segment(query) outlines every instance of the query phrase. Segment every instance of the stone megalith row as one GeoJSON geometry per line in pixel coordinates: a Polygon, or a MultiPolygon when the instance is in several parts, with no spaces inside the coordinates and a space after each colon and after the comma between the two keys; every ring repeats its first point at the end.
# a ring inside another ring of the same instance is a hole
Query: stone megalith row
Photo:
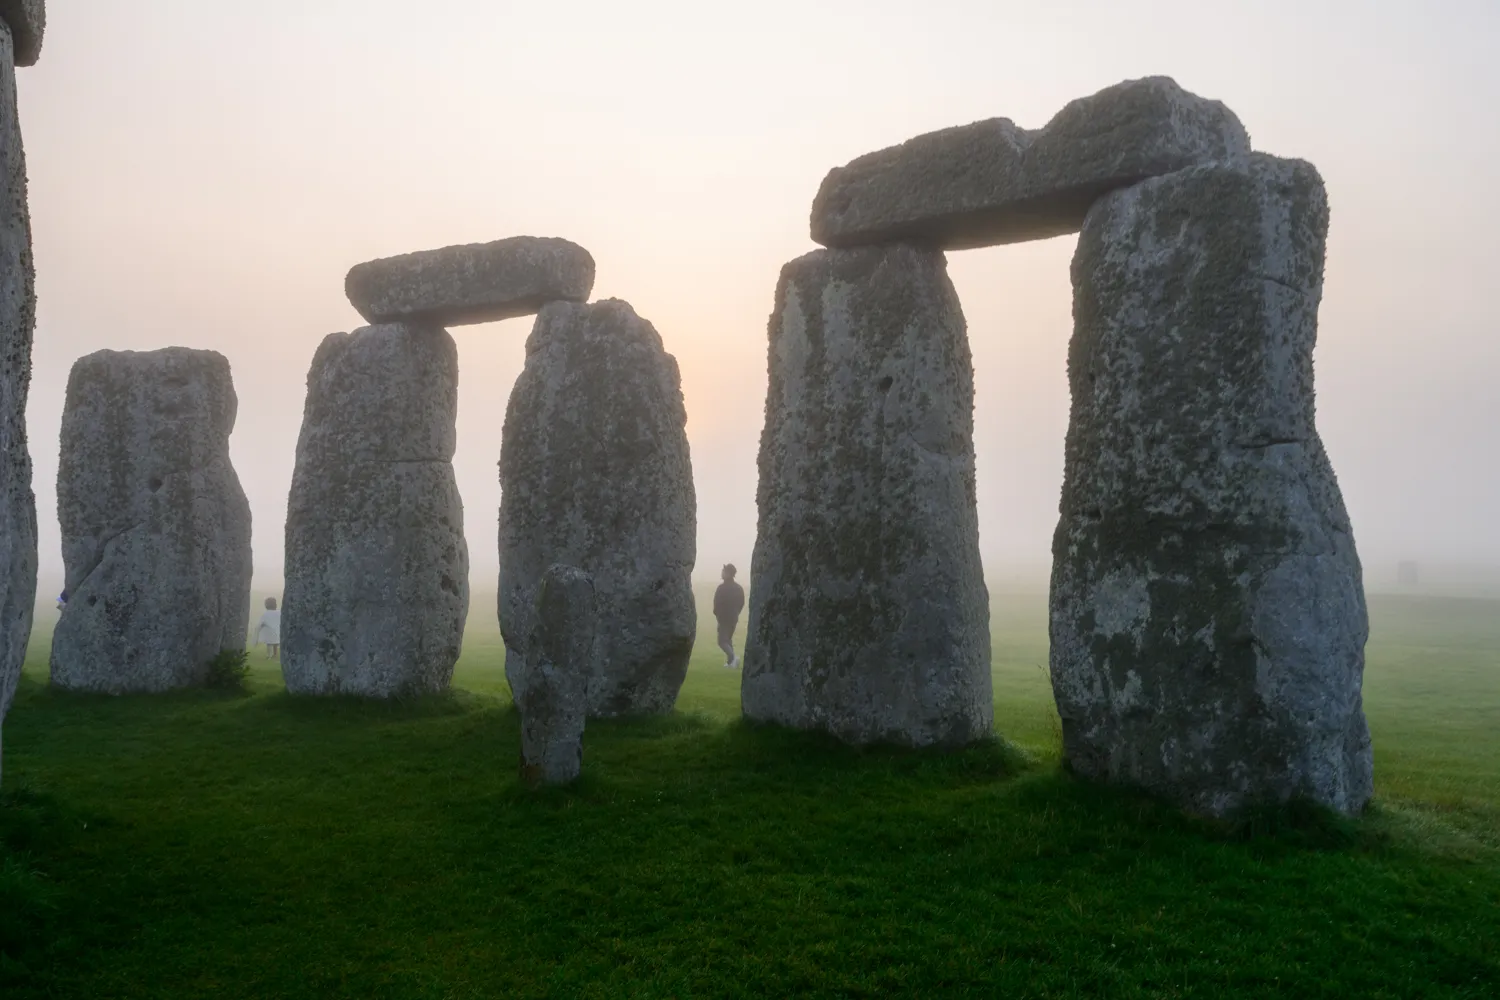
{"type": "Polygon", "coordinates": [[[977,545],[972,367],[964,319],[941,252],[898,245],[843,251],[820,250],[785,265],[769,332],[772,363],[760,457],[759,530],[753,560],[742,699],[746,717],[795,727],[822,729],[855,744],[884,740],[921,745],[966,743],[991,732],[993,713],[989,650],[989,605],[977,545]]]}
{"type": "Polygon", "coordinates": [[[982,596],[973,490],[955,488],[972,456],[968,354],[956,299],[929,293],[925,307],[901,304],[907,289],[936,288],[942,251],[1083,231],[1074,265],[1075,330],[1069,365],[1073,404],[1051,598],[1052,674],[1068,761],[1079,774],[1145,786],[1200,812],[1221,815],[1255,802],[1305,797],[1349,813],[1370,796],[1370,745],[1360,705],[1366,619],[1358,560],[1337,484],[1314,427],[1311,364],[1328,216],[1323,186],[1310,165],[1252,153],[1242,124],[1227,108],[1158,77],[1126,82],[1070,104],[1043,129],[1029,132],[1002,118],[918,137],[831,171],[813,205],[812,236],[830,247],[786,267],[771,324],[767,421],[760,452],[759,516],[743,694],[747,717],[832,732],[848,740],[921,744],[981,737],[988,728],[987,617],[970,609],[982,596]],[[930,360],[943,352],[960,377],[935,378],[930,360]]]}
{"type": "Polygon", "coordinates": [[[175,347],[147,352],[105,350],[80,358],[70,372],[62,426],[57,491],[68,602],[54,633],[51,656],[51,683],[66,689],[107,693],[158,692],[204,683],[211,660],[223,650],[245,650],[252,568],[250,507],[230,461],[228,444],[238,408],[228,361],[217,352],[175,347]]]}
{"type": "Polygon", "coordinates": [[[26,166],[18,109],[15,69],[37,62],[46,15],[43,0],[0,0],[0,189],[5,192],[0,198],[0,755],[3,751],[3,724],[18,684],[32,627],[37,575],[37,528],[25,415],[30,383],[32,341],[35,322],[35,292],[26,166]]]}
{"type": "Polygon", "coordinates": [[[696,631],[696,610],[690,581],[696,554],[696,505],[679,371],[656,330],[624,301],[611,299],[591,304],[556,302],[542,308],[528,341],[526,364],[509,398],[502,436],[500,478],[498,615],[506,647],[506,675],[515,693],[529,688],[541,654],[532,649],[538,588],[548,567],[561,562],[591,576],[597,607],[597,623],[587,687],[588,716],[602,717],[670,712],[684,679],[696,631]]]}
{"type": "Polygon", "coordinates": [[[946,273],[943,250],[999,244],[1075,231],[1096,195],[1141,178],[1248,150],[1244,129],[1222,105],[1190,95],[1162,77],[1121,84],[1068,105],[1044,130],[1027,131],[1002,118],[932,133],[858,159],[829,173],[812,206],[811,235],[829,247],[785,267],[770,324],[768,411],[760,449],[759,518],[741,699],[747,718],[832,732],[853,743],[956,744],[984,737],[992,731],[989,608],[979,553],[973,446],[973,383],[966,324],[946,273]]]}
{"type": "Polygon", "coordinates": [[[1222,815],[1254,802],[1308,798],[1348,813],[1360,811],[1372,792],[1371,743],[1360,701],[1367,622],[1360,563],[1334,472],[1315,427],[1312,364],[1329,212],[1322,181],[1309,163],[1255,154],[1245,161],[1186,169],[1106,196],[1089,212],[1073,264],[1075,333],[1068,360],[1072,405],[1051,598],[1052,674],[1067,758],[1076,773],[1143,785],[1207,814],[1222,815]]]}
{"type": "Polygon", "coordinates": [[[282,662],[287,688],[294,693],[386,697],[445,690],[460,652],[469,599],[469,558],[452,458],[456,444],[457,348],[445,327],[526,314],[549,302],[587,298],[594,280],[594,260],[583,248],[563,240],[518,236],[489,243],[449,247],[358,264],[347,275],[345,290],[356,309],[375,325],[326,337],[312,361],[287,517],[282,662]]]}

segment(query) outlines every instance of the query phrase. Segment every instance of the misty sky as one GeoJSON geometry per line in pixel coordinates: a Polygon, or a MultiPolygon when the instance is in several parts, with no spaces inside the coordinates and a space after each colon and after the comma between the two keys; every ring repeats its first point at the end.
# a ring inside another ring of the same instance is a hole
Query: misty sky
{"type": "MultiPolygon", "coordinates": [[[[599,265],[594,298],[623,297],[655,325],[682,366],[699,503],[699,573],[750,560],[755,528],[756,452],[764,405],[766,325],[779,266],[810,249],[809,204],[828,168],[924,131],[1000,115],[1037,128],[1066,102],[1127,78],[1163,74],[1236,110],[1259,150],[1313,160],[1326,179],[1333,211],[1317,359],[1319,425],[1339,476],[1371,583],[1393,576],[1396,558],[1500,562],[1500,327],[1493,298],[1499,273],[1500,5],[1496,0],[1163,0],[923,0],[767,0],[738,4],[597,0],[308,0],[274,5],[188,0],[75,0],[51,4],[43,59],[18,74],[36,248],[39,306],[30,418],[45,581],[61,577],[54,485],[64,384],[74,359],[100,348],[211,347],[230,358],[241,406],[231,452],[253,507],[257,571],[265,581],[280,575],[282,528],[309,362],[324,334],[361,325],[342,291],[347,268],[372,257],[522,234],[565,237],[588,247],[599,265]]],[[[948,256],[973,341],[982,551],[991,579],[1045,571],[1056,514],[1068,404],[1065,359],[1070,327],[1069,238],[948,256]]],[[[499,431],[530,320],[454,329],[461,359],[458,472],[477,587],[494,588],[499,431]]]]}

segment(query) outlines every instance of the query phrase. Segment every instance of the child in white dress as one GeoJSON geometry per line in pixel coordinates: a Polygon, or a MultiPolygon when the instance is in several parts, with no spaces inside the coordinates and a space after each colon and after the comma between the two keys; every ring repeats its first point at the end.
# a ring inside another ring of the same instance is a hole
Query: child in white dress
{"type": "Polygon", "coordinates": [[[280,634],[280,615],[275,598],[267,598],[265,602],[266,609],[261,618],[258,626],[256,638],[256,643],[265,643],[267,648],[266,654],[267,658],[278,658],[279,654],[280,634]]]}

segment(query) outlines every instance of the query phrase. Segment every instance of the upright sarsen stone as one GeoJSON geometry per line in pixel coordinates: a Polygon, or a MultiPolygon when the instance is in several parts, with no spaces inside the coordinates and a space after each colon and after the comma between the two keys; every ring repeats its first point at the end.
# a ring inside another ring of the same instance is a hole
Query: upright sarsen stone
{"type": "MultiPolygon", "coordinates": [[[[31,632],[37,573],[37,529],[25,416],[29,388],[35,311],[34,279],[26,168],[17,104],[13,34],[8,21],[0,23],[0,191],[0,335],[0,728],[16,690],[31,632]]],[[[0,5],[0,17],[9,9],[0,5]]]]}
{"type": "Polygon", "coordinates": [[[759,460],[758,535],[754,553],[742,697],[746,717],[806,729],[827,730],[845,741],[957,745],[988,735],[993,724],[988,598],[978,550],[971,359],[963,316],[942,253],[897,245],[844,251],[817,251],[790,263],[782,271],[770,325],[769,384],[759,460]]]}
{"type": "Polygon", "coordinates": [[[100,351],[76,361],[69,378],[62,427],[57,492],[68,602],[54,633],[51,657],[51,683],[67,689],[112,693],[162,691],[204,683],[209,661],[222,651],[245,649],[252,569],[250,507],[229,459],[229,440],[238,407],[227,359],[215,352],[177,347],[147,352],[100,351]]]}
{"type": "Polygon", "coordinates": [[[684,679],[696,630],[696,610],[690,581],[696,553],[696,503],[678,367],[654,328],[623,301],[608,300],[591,304],[552,303],[541,310],[527,344],[527,361],[508,401],[500,456],[499,619],[507,650],[506,674],[514,691],[525,689],[534,661],[531,651],[537,587],[548,566],[562,562],[591,576],[597,600],[597,629],[588,693],[590,718],[670,712],[684,679]]]}
{"type": "Polygon", "coordinates": [[[1371,748],[1360,697],[1367,623],[1359,559],[1337,482],[1315,427],[1312,360],[1329,210],[1321,179],[1309,163],[1255,155],[1246,165],[1196,167],[1111,194],[1090,210],[1073,263],[1075,331],[1069,361],[1072,409],[1051,592],[1051,672],[1068,762],[1081,775],[1141,785],[1203,814],[1224,815],[1248,804],[1306,798],[1347,813],[1359,812],[1371,795],[1371,748]]]}
{"type": "Polygon", "coordinates": [[[457,354],[453,339],[441,328],[390,324],[327,336],[312,361],[286,525],[282,663],[287,689],[293,693],[384,697],[446,690],[460,650],[468,603],[468,552],[463,531],[463,511],[451,462],[456,441],[457,354]]]}
{"type": "Polygon", "coordinates": [[[588,692],[598,620],[593,582],[587,574],[569,566],[553,565],[543,575],[537,589],[534,623],[528,646],[527,670],[516,672],[513,693],[522,718],[521,777],[529,785],[558,785],[576,780],[581,773],[582,743],[588,709],[588,692]]]}

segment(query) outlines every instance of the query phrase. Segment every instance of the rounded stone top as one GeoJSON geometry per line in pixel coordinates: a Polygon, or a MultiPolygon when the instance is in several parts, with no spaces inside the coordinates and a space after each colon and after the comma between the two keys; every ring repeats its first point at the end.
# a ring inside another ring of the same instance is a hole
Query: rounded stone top
{"type": "Polygon", "coordinates": [[[46,15],[45,0],[0,0],[0,20],[9,30],[13,41],[15,67],[27,67],[33,65],[38,61],[45,31],[46,15]]]}

